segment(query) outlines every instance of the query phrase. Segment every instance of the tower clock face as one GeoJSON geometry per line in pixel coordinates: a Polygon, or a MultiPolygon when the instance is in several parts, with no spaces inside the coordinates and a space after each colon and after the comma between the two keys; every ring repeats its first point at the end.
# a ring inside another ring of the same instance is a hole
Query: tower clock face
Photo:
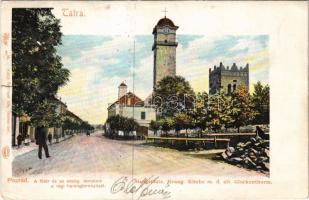
{"type": "Polygon", "coordinates": [[[167,27],[162,27],[164,28],[159,28],[158,31],[158,33],[168,34],[173,33],[175,33],[173,30],[167,27]]]}

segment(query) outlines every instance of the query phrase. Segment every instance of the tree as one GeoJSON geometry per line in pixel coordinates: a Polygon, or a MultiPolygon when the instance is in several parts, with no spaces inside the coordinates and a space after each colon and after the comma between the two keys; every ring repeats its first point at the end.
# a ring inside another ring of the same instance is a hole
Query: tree
{"type": "Polygon", "coordinates": [[[115,134],[120,130],[125,132],[126,133],[133,132],[131,131],[136,131],[139,126],[137,122],[132,118],[129,118],[118,115],[114,115],[116,116],[112,116],[107,119],[106,123],[108,123],[110,128],[112,131],[112,135],[115,134]]]}
{"type": "Polygon", "coordinates": [[[222,128],[224,127],[227,128],[227,127],[231,121],[230,110],[230,102],[231,104],[229,97],[226,96],[223,91],[210,96],[208,101],[207,114],[207,119],[206,119],[208,127],[216,132],[222,128]]]}
{"type": "Polygon", "coordinates": [[[195,96],[195,94],[188,81],[186,81],[183,77],[179,76],[168,76],[159,81],[159,82],[154,91],[155,91],[154,102],[157,106],[157,108],[161,114],[162,117],[173,117],[176,112],[185,112],[189,109],[193,107],[193,103],[195,96]]]}
{"type": "Polygon", "coordinates": [[[51,126],[50,121],[44,121],[45,117],[44,115],[53,115],[54,110],[38,110],[40,109],[51,108],[46,104],[50,104],[49,99],[55,95],[60,87],[64,85],[69,79],[69,71],[62,66],[61,57],[56,54],[56,47],[61,44],[60,20],[55,18],[50,8],[39,8],[35,9],[29,8],[23,9],[12,9],[12,56],[13,94],[13,111],[19,116],[23,114],[30,116],[34,124],[40,123],[46,126],[51,126]],[[41,120],[43,122],[37,122],[41,120]]]}
{"type": "Polygon", "coordinates": [[[34,127],[43,126],[43,127],[47,127],[51,125],[56,125],[58,118],[58,117],[54,111],[56,109],[56,105],[48,102],[49,101],[45,100],[38,105],[37,109],[34,110],[32,114],[31,123],[34,127]]]}
{"type": "Polygon", "coordinates": [[[207,117],[208,99],[208,94],[205,92],[201,93],[198,93],[194,102],[194,107],[189,112],[189,114],[192,118],[192,125],[196,128],[198,129],[198,137],[200,137],[201,132],[207,128],[207,122],[208,118],[207,117]]]}
{"type": "MultiPolygon", "coordinates": [[[[189,129],[190,128],[193,120],[188,114],[184,113],[175,113],[174,118],[174,126],[176,130],[177,134],[178,132],[179,131],[184,129],[186,130],[186,134],[188,138],[187,129],[189,129]]],[[[178,134],[177,135],[178,137],[178,134]]]]}
{"type": "Polygon", "coordinates": [[[269,124],[269,86],[267,85],[263,86],[260,81],[256,83],[254,86],[254,92],[252,95],[252,100],[251,100],[253,108],[254,117],[253,122],[257,124],[269,124]]]}
{"type": "Polygon", "coordinates": [[[73,126],[73,121],[68,118],[65,118],[63,121],[63,127],[62,125],[63,131],[69,130],[73,130],[74,124],[73,126]]]}
{"type": "Polygon", "coordinates": [[[79,129],[85,131],[92,130],[95,128],[93,127],[86,121],[82,121],[80,125],[79,124],[79,129]]]}
{"type": "Polygon", "coordinates": [[[231,107],[230,111],[231,111],[230,115],[232,120],[231,123],[233,126],[237,128],[238,132],[240,131],[240,126],[247,125],[251,120],[253,116],[252,110],[251,107],[251,100],[250,95],[246,88],[241,85],[237,88],[237,90],[232,93],[231,98],[231,107]]]}
{"type": "Polygon", "coordinates": [[[151,121],[149,126],[150,130],[154,131],[154,134],[157,135],[157,131],[161,128],[161,123],[160,125],[159,121],[157,121],[151,120],[151,121]]]}
{"type": "Polygon", "coordinates": [[[128,134],[129,133],[133,131],[136,131],[139,126],[137,122],[132,118],[124,118],[124,121],[122,129],[124,132],[128,134]]]}
{"type": "Polygon", "coordinates": [[[112,116],[108,118],[106,122],[109,124],[110,130],[111,128],[113,135],[116,132],[120,131],[118,130],[123,130],[123,125],[125,121],[125,118],[119,115],[114,115],[116,116],[112,116]]]}
{"type": "Polygon", "coordinates": [[[162,125],[162,131],[164,131],[167,136],[168,131],[170,131],[174,126],[174,121],[172,117],[166,117],[162,119],[161,118],[160,122],[162,125]]]}

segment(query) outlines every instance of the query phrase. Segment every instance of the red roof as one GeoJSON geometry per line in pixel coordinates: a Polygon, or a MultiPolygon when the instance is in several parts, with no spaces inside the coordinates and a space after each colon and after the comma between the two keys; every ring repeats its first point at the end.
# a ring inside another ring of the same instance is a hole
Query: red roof
{"type": "Polygon", "coordinates": [[[114,103],[109,106],[110,107],[114,105],[114,104],[118,104],[128,106],[143,106],[144,104],[144,102],[138,97],[134,94],[130,92],[129,92],[123,96],[118,100],[114,102],[114,103]]]}
{"type": "Polygon", "coordinates": [[[173,22],[173,21],[168,18],[165,17],[165,18],[160,19],[157,24],[157,26],[163,26],[167,25],[171,27],[175,27],[174,23],[173,22]]]}

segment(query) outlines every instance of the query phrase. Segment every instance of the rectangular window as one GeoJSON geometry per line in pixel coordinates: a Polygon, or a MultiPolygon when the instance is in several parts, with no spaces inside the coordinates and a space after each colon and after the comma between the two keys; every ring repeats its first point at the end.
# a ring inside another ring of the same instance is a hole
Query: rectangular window
{"type": "Polygon", "coordinates": [[[146,113],[145,112],[141,112],[141,119],[144,120],[145,120],[146,116],[146,113]]]}

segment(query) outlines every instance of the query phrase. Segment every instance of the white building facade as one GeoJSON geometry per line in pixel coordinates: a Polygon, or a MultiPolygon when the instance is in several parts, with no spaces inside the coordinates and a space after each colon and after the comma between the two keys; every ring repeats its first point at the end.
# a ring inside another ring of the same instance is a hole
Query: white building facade
{"type": "Polygon", "coordinates": [[[118,115],[129,118],[133,118],[140,126],[149,127],[149,125],[152,120],[156,120],[156,111],[154,107],[150,105],[146,105],[141,99],[134,94],[130,92],[127,92],[127,86],[123,83],[122,82],[118,88],[119,89],[118,96],[118,100],[112,104],[111,103],[108,107],[108,117],[118,115]]]}

